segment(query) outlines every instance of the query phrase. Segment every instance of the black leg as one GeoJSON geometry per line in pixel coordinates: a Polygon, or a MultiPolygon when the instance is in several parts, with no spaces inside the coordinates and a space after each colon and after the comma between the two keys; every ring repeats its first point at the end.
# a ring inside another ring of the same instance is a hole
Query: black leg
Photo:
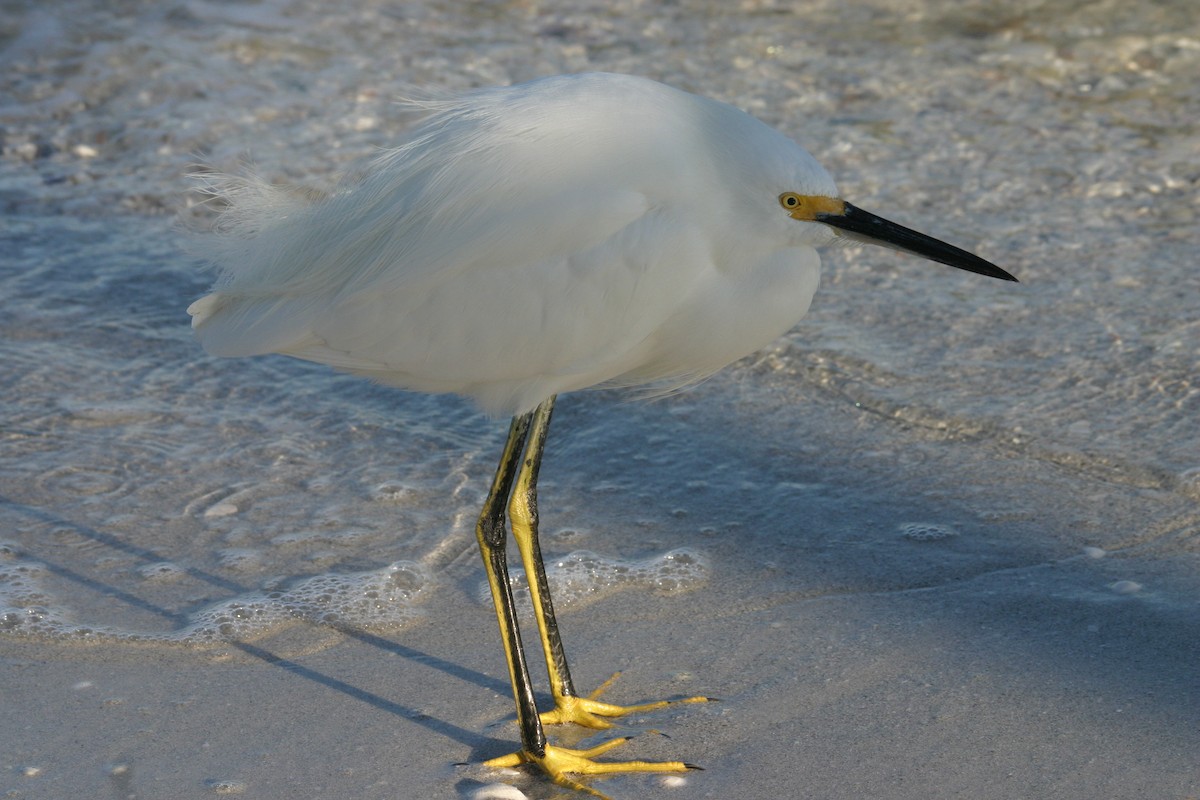
{"type": "Polygon", "coordinates": [[[541,757],[545,754],[546,740],[538,712],[518,626],[506,561],[505,509],[515,475],[518,471],[533,412],[513,418],[504,450],[485,504],[477,523],[476,531],[497,615],[513,688],[523,748],[527,753],[541,757]]]}
{"type": "Polygon", "coordinates": [[[555,399],[551,397],[534,410],[521,470],[518,474],[509,505],[509,516],[515,541],[519,550],[528,582],[550,680],[552,693],[557,705],[561,697],[577,697],[571,678],[555,615],[538,536],[537,480],[555,399]]]}
{"type": "MultiPolygon", "coordinates": [[[[554,400],[552,396],[532,412],[514,418],[499,466],[476,528],[510,669],[523,750],[484,762],[491,766],[509,767],[532,762],[541,767],[556,783],[603,798],[603,794],[572,779],[569,774],[605,774],[627,772],[680,772],[694,767],[682,762],[598,762],[594,758],[622,744],[626,738],[618,738],[582,751],[547,744],[542,723],[574,722],[594,728],[611,727],[606,718],[671,705],[667,701],[626,707],[597,702],[595,693],[586,699],[575,696],[554,614],[537,534],[536,484],[554,400]],[[555,702],[555,709],[540,716],[537,710],[517,623],[505,556],[505,504],[529,584],[555,702]]],[[[679,702],[702,702],[707,698],[692,698],[679,702]]]]}

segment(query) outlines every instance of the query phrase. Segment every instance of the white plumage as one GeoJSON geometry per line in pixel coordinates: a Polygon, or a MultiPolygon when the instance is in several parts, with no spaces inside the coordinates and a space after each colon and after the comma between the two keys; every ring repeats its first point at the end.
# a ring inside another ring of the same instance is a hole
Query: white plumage
{"type": "Polygon", "coordinates": [[[802,317],[818,285],[819,260],[813,248],[835,238],[831,227],[789,219],[776,200],[782,191],[836,197],[833,180],[802,148],[774,130],[730,106],[631,76],[597,74],[555,77],[421,104],[433,112],[404,144],[378,158],[362,181],[319,199],[249,178],[216,177],[208,188],[228,203],[207,254],[222,270],[215,291],[188,308],[201,343],[213,355],[240,356],[277,352],[324,363],[407,389],[465,394],[493,415],[525,412],[552,394],[600,384],[685,383],[704,376],[775,339],[802,317]]]}

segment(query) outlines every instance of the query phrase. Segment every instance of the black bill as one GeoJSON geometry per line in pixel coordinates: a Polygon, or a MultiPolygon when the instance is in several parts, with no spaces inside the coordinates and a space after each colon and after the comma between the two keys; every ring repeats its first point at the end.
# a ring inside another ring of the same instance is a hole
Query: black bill
{"type": "Polygon", "coordinates": [[[842,214],[822,212],[814,215],[816,221],[835,227],[853,239],[902,251],[953,267],[989,277],[1016,282],[1016,278],[1001,268],[971,253],[858,208],[845,201],[842,214]]]}

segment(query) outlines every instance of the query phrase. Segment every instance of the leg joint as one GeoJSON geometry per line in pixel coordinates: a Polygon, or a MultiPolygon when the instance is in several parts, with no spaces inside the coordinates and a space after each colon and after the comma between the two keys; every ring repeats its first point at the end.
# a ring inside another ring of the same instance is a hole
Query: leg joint
{"type": "Polygon", "coordinates": [[[477,536],[480,542],[491,550],[504,550],[507,535],[504,516],[500,514],[483,516],[477,521],[477,536]]]}

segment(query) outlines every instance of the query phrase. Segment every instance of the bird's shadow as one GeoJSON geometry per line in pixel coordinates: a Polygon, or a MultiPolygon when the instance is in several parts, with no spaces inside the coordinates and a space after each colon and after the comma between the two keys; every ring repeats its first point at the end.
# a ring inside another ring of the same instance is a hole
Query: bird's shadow
{"type": "MultiPolygon", "coordinates": [[[[264,663],[416,724],[470,748],[474,757],[486,758],[512,748],[512,743],[484,735],[430,715],[423,711],[358,687],[335,676],[280,655],[265,647],[245,641],[230,640],[226,644],[264,663]]],[[[509,691],[507,683],[459,664],[348,625],[310,622],[336,631],[359,642],[437,670],[457,679],[497,693],[509,691]]],[[[10,512],[41,524],[51,525],[151,564],[169,560],[166,556],[153,550],[126,542],[114,535],[74,521],[52,511],[0,496],[0,505],[10,512]]],[[[35,559],[48,573],[144,612],[152,613],[180,628],[188,622],[187,614],[165,608],[133,593],[36,554],[13,548],[14,555],[35,559]]],[[[189,567],[184,570],[188,576],[224,591],[242,594],[253,590],[249,587],[195,567],[189,567]]]]}

